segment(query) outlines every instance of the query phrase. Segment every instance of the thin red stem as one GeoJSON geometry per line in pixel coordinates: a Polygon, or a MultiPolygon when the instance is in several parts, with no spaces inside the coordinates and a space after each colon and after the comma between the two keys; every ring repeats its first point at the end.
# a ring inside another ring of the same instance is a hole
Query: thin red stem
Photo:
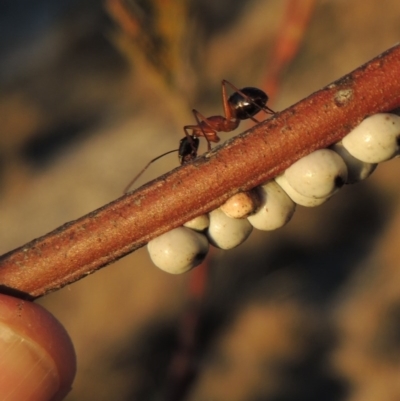
{"type": "Polygon", "coordinates": [[[73,282],[120,258],[144,245],[151,239],[201,214],[215,209],[236,192],[252,188],[271,179],[301,157],[317,149],[326,147],[338,141],[366,116],[379,112],[392,110],[400,106],[400,46],[397,45],[371,61],[323,89],[238,136],[196,160],[169,173],[91,213],[19,248],[2,256],[0,260],[0,281],[3,291],[14,291],[25,297],[36,298],[73,282]]]}

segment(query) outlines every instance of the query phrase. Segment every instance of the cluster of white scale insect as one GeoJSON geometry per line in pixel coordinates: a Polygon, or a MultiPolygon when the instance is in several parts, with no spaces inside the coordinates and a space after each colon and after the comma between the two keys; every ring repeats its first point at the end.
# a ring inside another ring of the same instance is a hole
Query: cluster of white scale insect
{"type": "Polygon", "coordinates": [[[183,273],[200,264],[207,255],[209,244],[225,250],[236,247],[247,239],[254,228],[261,230],[273,230],[283,226],[291,219],[297,204],[307,207],[318,206],[325,202],[345,184],[352,184],[367,178],[376,168],[377,164],[391,159],[400,153],[400,116],[382,113],[371,116],[364,120],[338,143],[327,149],[317,150],[297,161],[276,178],[258,187],[251,192],[239,193],[230,198],[224,205],[208,214],[197,217],[180,227],[163,234],[148,243],[148,250],[153,263],[162,270],[174,274],[183,273]]]}

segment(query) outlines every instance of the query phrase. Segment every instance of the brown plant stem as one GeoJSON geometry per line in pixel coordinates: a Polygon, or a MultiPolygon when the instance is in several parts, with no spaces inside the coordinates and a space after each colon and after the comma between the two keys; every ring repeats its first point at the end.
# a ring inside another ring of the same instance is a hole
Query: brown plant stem
{"type": "Polygon", "coordinates": [[[400,106],[400,45],[397,45],[339,80],[229,141],[191,163],[166,174],[136,190],[77,220],[66,224],[52,232],[2,256],[0,260],[0,287],[3,292],[12,291],[30,299],[39,297],[75,281],[120,258],[144,245],[153,238],[184,223],[197,215],[213,210],[238,191],[250,189],[272,178],[303,156],[317,149],[326,147],[338,141],[366,116],[379,112],[392,110],[400,106]]]}

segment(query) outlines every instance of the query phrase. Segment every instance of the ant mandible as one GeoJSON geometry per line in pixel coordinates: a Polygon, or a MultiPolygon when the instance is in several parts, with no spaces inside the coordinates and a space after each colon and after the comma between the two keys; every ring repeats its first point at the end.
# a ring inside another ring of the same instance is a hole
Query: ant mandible
{"type": "Polygon", "coordinates": [[[275,112],[266,105],[269,99],[267,94],[260,89],[253,87],[247,87],[239,89],[229,82],[223,79],[222,84],[222,99],[224,112],[224,116],[220,115],[208,117],[203,116],[201,113],[194,109],[192,111],[196,120],[197,124],[184,126],[185,137],[180,140],[179,148],[174,150],[169,151],[151,160],[130,182],[125,189],[123,193],[127,193],[130,188],[134,183],[152,163],[166,155],[174,152],[178,152],[179,160],[181,165],[185,164],[196,158],[199,145],[199,137],[204,137],[207,142],[208,150],[211,150],[211,142],[218,143],[220,139],[217,134],[219,132],[230,132],[236,129],[242,120],[250,119],[256,123],[260,122],[253,117],[261,111],[263,111],[267,114],[275,114],[275,112]],[[235,91],[228,99],[226,87],[228,85],[235,91]]]}

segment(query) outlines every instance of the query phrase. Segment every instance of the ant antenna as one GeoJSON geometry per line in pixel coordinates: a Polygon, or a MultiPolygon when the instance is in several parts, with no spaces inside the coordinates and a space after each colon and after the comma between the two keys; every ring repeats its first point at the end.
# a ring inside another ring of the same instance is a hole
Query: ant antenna
{"type": "Polygon", "coordinates": [[[128,192],[131,187],[138,179],[147,169],[152,163],[163,157],[168,154],[179,151],[179,149],[175,149],[170,151],[169,151],[162,154],[153,159],[149,162],[147,164],[129,183],[126,187],[123,192],[125,194],[128,192]]]}
{"type": "Polygon", "coordinates": [[[178,152],[179,160],[181,165],[185,164],[191,161],[197,157],[197,152],[199,145],[199,140],[197,136],[194,135],[190,136],[186,136],[180,140],[179,148],[164,153],[151,160],[129,183],[124,190],[124,195],[128,192],[131,187],[138,179],[147,169],[151,164],[164,156],[174,152],[178,152]]]}

